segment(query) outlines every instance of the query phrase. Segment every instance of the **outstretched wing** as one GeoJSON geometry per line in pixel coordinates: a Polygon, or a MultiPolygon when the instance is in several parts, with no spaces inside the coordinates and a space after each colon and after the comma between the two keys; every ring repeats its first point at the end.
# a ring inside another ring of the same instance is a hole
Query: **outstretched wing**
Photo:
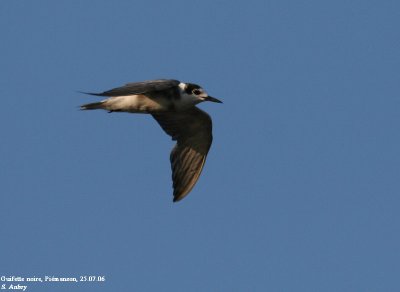
{"type": "Polygon", "coordinates": [[[141,82],[129,83],[121,87],[116,88],[100,93],[87,93],[87,94],[99,96],[105,96],[109,97],[120,96],[132,95],[141,94],[152,92],[163,91],[169,89],[178,85],[181,81],[170,79],[161,79],[157,80],[153,80],[145,81],[141,82]]]}
{"type": "Polygon", "coordinates": [[[174,202],[178,201],[185,197],[192,189],[196,183],[201,173],[209,150],[212,142],[212,122],[210,116],[205,112],[196,107],[194,107],[186,111],[172,112],[152,114],[165,132],[178,142],[171,152],[170,157],[172,172],[174,202]]]}

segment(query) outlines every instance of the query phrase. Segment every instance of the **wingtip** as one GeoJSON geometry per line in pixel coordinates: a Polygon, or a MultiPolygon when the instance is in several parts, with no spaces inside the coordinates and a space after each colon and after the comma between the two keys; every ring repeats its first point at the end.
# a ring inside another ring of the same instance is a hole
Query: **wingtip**
{"type": "Polygon", "coordinates": [[[183,195],[182,194],[174,196],[173,201],[173,203],[176,203],[182,200],[186,195],[183,195]]]}
{"type": "Polygon", "coordinates": [[[188,195],[190,191],[183,193],[177,193],[175,196],[174,194],[173,202],[176,203],[182,200],[188,195]]]}

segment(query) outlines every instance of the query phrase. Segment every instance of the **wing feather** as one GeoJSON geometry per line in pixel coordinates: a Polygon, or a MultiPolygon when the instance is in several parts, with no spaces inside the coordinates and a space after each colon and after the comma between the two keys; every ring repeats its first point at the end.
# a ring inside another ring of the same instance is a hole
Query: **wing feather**
{"type": "Polygon", "coordinates": [[[172,172],[174,202],[181,200],[190,192],[196,183],[201,173],[209,150],[212,142],[212,121],[208,114],[196,107],[194,107],[188,110],[180,112],[170,112],[153,114],[153,116],[165,132],[172,137],[172,139],[177,141],[176,146],[172,149],[170,157],[172,172]]]}
{"type": "Polygon", "coordinates": [[[87,93],[87,94],[99,96],[105,96],[109,97],[122,96],[130,95],[143,94],[151,92],[163,91],[177,86],[181,81],[170,79],[160,79],[158,80],[152,80],[140,82],[128,83],[126,85],[119,87],[100,93],[87,93]]]}

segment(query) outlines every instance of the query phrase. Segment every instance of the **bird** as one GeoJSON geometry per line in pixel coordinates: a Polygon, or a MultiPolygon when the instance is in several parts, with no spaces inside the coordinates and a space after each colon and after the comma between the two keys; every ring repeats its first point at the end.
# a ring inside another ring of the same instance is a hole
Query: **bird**
{"type": "Polygon", "coordinates": [[[82,93],[107,98],[98,102],[81,105],[81,110],[88,110],[103,109],[110,113],[115,112],[140,113],[149,114],[156,120],[161,127],[176,143],[170,154],[173,188],[173,202],[178,202],[188,195],[198,181],[206,160],[213,139],[212,132],[212,118],[206,113],[195,105],[207,101],[218,103],[223,101],[209,95],[201,86],[193,83],[187,83],[172,79],[157,79],[128,83],[123,86],[99,93],[80,92],[82,93]]]}

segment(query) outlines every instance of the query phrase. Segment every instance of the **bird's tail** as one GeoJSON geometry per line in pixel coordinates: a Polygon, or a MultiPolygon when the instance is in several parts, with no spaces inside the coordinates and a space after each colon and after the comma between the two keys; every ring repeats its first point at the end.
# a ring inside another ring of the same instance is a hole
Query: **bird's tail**
{"type": "Polygon", "coordinates": [[[104,106],[104,101],[100,101],[102,102],[98,102],[86,104],[80,106],[80,109],[83,110],[89,110],[100,109],[104,109],[103,104],[104,106]]]}

